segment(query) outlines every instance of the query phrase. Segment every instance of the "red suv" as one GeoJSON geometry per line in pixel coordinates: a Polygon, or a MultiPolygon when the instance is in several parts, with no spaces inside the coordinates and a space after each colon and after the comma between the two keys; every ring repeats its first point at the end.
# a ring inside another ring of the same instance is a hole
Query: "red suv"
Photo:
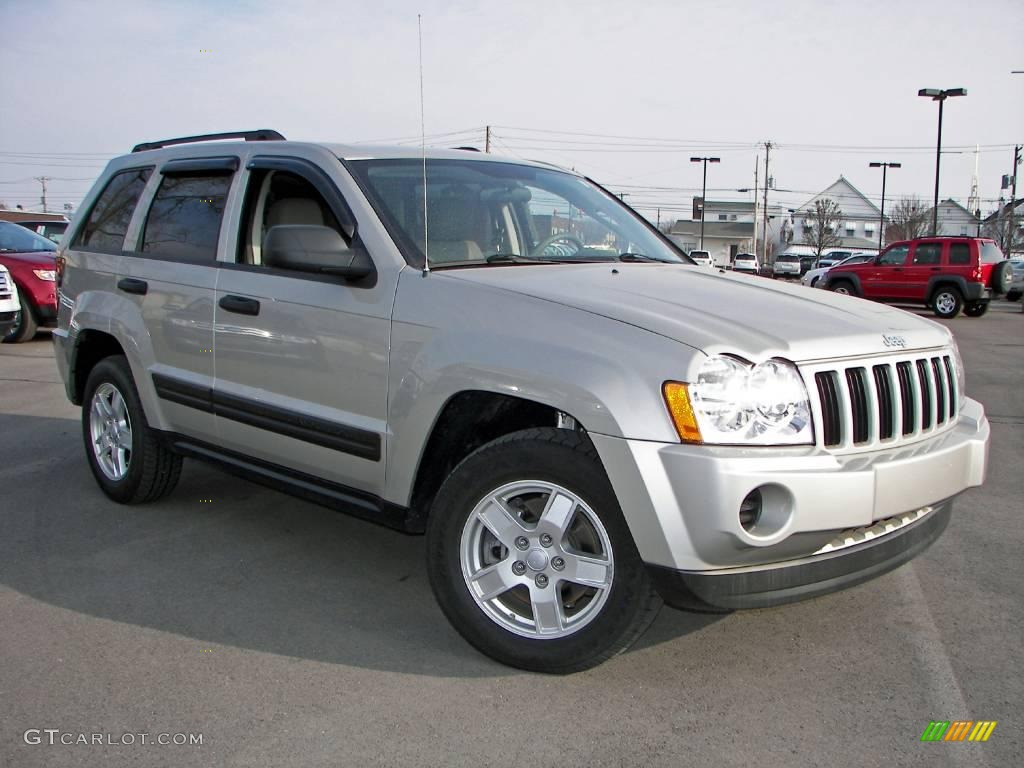
{"type": "Polygon", "coordinates": [[[39,326],[56,324],[57,304],[55,285],[55,251],[57,247],[52,241],[25,228],[6,221],[0,221],[0,263],[7,267],[18,289],[21,306],[15,323],[2,338],[3,342],[14,343],[31,340],[39,326]]]}
{"type": "Polygon", "coordinates": [[[932,309],[940,318],[954,318],[962,309],[969,318],[984,315],[993,296],[1006,293],[1012,279],[1011,266],[993,240],[973,237],[931,237],[892,243],[872,261],[841,266],[830,270],[825,276],[825,287],[836,292],[880,301],[902,303],[920,303],[932,309]]]}

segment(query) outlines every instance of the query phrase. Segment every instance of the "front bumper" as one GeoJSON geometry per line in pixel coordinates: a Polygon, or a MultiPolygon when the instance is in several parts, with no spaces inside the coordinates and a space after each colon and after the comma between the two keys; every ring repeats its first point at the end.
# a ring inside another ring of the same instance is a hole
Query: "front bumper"
{"type": "Polygon", "coordinates": [[[753,448],[674,444],[591,435],[642,558],[649,565],[690,573],[711,575],[725,569],[758,568],[810,557],[843,531],[865,528],[898,515],[939,505],[984,480],[990,429],[981,404],[964,397],[956,425],[939,434],[897,446],[867,451],[833,452],[817,446],[753,448]],[[753,490],[762,490],[766,525],[744,530],[739,521],[739,507],[753,490]]]}
{"type": "Polygon", "coordinates": [[[937,540],[945,529],[951,516],[952,500],[947,500],[936,505],[921,519],[903,528],[875,539],[830,553],[767,565],[707,572],[689,572],[654,566],[648,568],[657,589],[666,603],[676,608],[708,612],[720,612],[739,609],[768,607],[810,598],[850,587],[886,573],[909,561],[937,540]]]}

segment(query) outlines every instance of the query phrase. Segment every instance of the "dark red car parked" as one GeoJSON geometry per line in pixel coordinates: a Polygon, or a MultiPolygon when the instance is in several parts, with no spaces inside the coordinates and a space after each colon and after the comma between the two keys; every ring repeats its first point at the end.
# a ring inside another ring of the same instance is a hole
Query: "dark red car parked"
{"type": "Polygon", "coordinates": [[[980,317],[987,311],[991,297],[1007,293],[1012,279],[1011,265],[993,240],[973,237],[931,237],[892,243],[872,261],[833,268],[825,275],[826,288],[837,292],[885,302],[922,304],[930,308],[941,318],[953,318],[963,310],[968,317],[980,317]]]}
{"type": "Polygon", "coordinates": [[[38,327],[56,324],[57,304],[55,285],[55,254],[56,246],[52,241],[16,224],[0,220],[0,263],[7,267],[18,289],[21,308],[16,324],[2,337],[4,342],[15,343],[33,339],[38,327]]]}

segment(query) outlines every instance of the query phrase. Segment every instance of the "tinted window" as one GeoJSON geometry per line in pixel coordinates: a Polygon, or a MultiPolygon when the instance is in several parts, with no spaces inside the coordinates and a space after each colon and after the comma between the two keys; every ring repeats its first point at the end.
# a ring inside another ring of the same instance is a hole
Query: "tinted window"
{"type": "Polygon", "coordinates": [[[47,252],[56,250],[56,245],[51,241],[23,227],[13,223],[0,221],[0,252],[47,252]]]}
{"type": "Polygon", "coordinates": [[[986,243],[981,243],[981,263],[986,264],[994,264],[1006,259],[1000,248],[993,243],[988,242],[986,243]]]}
{"type": "Polygon", "coordinates": [[[913,259],[913,264],[918,265],[938,265],[940,262],[942,246],[941,243],[926,243],[922,244],[918,244],[915,249],[913,259]]]}
{"type": "Polygon", "coordinates": [[[173,260],[189,260],[214,261],[226,197],[232,178],[229,174],[205,176],[164,176],[146,219],[142,251],[151,255],[173,260]]]}
{"type": "Polygon", "coordinates": [[[949,256],[949,263],[955,265],[969,265],[971,262],[970,245],[967,243],[954,243],[950,245],[949,256]]]}
{"type": "Polygon", "coordinates": [[[73,247],[108,253],[119,253],[123,250],[125,235],[136,205],[152,170],[147,168],[120,172],[113,176],[94,205],[75,242],[73,247]]]}
{"type": "Polygon", "coordinates": [[[880,259],[878,263],[885,266],[896,266],[905,264],[907,255],[909,251],[909,246],[896,246],[885,252],[880,259]]]}

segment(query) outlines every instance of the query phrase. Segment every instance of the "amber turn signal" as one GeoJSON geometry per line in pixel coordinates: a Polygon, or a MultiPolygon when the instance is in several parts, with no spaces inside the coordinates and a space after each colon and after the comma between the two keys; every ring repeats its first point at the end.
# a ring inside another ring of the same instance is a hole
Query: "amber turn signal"
{"type": "Polygon", "coordinates": [[[687,385],[679,382],[669,381],[663,384],[663,395],[668,409],[680,438],[683,442],[694,443],[702,443],[702,438],[690,400],[687,385]]]}

